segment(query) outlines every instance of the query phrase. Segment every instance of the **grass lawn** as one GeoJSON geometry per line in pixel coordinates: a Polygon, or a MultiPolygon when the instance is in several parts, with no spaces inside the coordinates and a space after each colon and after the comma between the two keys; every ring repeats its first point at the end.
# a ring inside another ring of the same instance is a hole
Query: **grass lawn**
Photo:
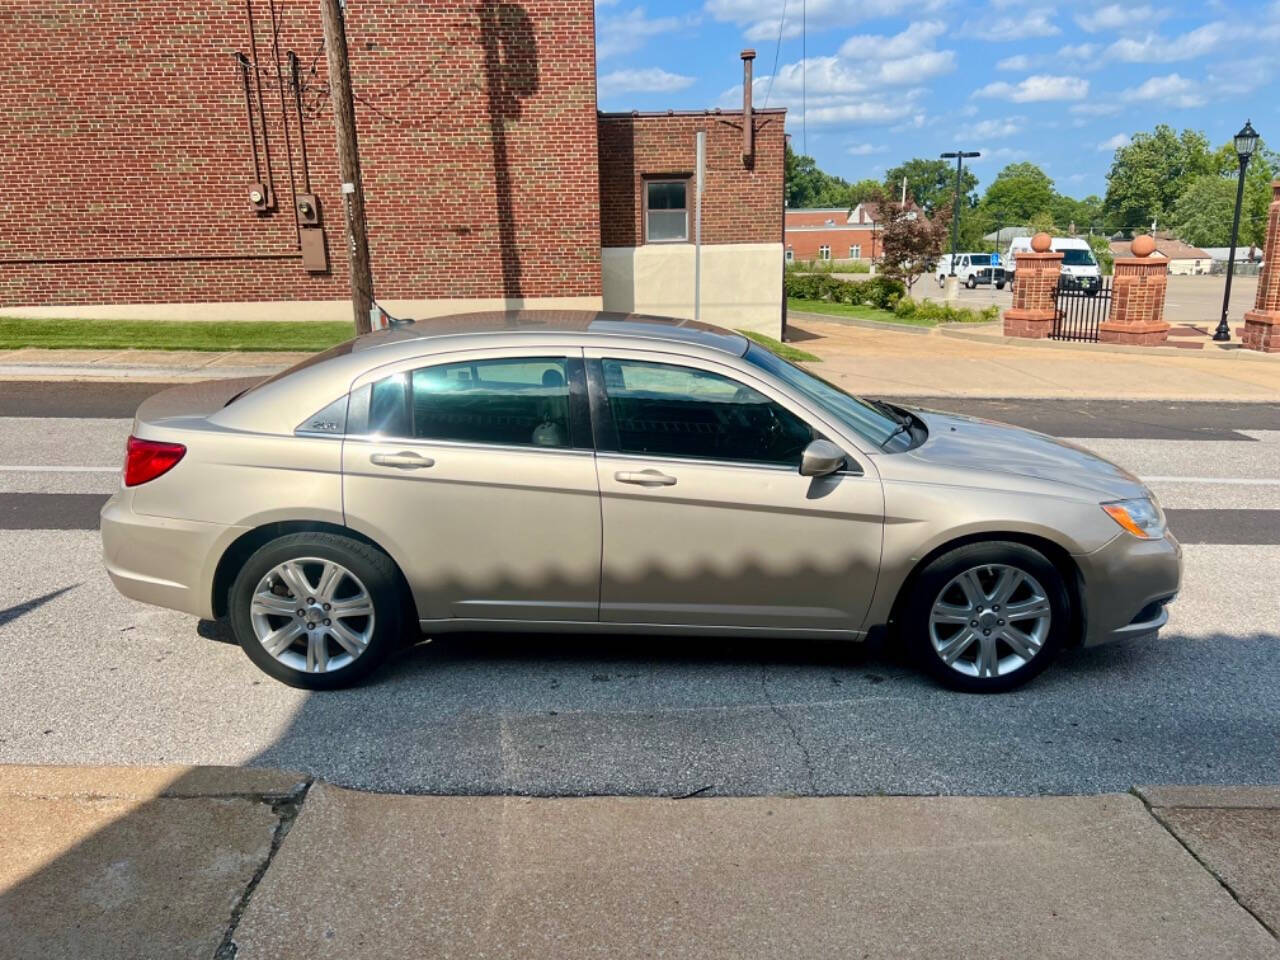
{"type": "Polygon", "coordinates": [[[762,334],[745,330],[738,330],[739,333],[785,360],[793,362],[820,362],[821,358],[762,334]]]}
{"type": "Polygon", "coordinates": [[[899,317],[891,311],[864,305],[854,305],[814,300],[787,298],[788,312],[803,312],[861,319],[893,324],[920,326],[935,326],[937,321],[916,317],[899,317]]]}
{"type": "Polygon", "coordinates": [[[65,319],[21,319],[0,317],[0,349],[31,347],[58,349],[142,349],[212,351],[318,351],[353,337],[354,329],[350,322],[199,322],[65,319]]]}

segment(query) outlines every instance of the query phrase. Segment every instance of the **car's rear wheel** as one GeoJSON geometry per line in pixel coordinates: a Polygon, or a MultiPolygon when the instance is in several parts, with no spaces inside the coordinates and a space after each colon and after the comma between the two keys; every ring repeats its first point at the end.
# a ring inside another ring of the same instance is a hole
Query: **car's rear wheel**
{"type": "Polygon", "coordinates": [[[916,579],[903,624],[915,659],[933,677],[952,688],[968,692],[1004,692],[1029,681],[1049,665],[1063,645],[1070,628],[1070,601],[1061,574],[1041,553],[1023,544],[1008,542],[973,543],[950,551],[933,561],[916,579]]]}
{"type": "Polygon", "coordinates": [[[977,284],[975,279],[972,275],[966,279],[965,283],[965,287],[970,290],[975,289],[977,284]]]}
{"type": "Polygon", "coordinates": [[[302,533],[283,536],[262,546],[247,560],[230,589],[228,606],[233,629],[244,652],[265,672],[288,685],[306,689],[334,689],[355,683],[375,669],[398,642],[402,620],[402,601],[394,564],[385,554],[365,543],[333,533],[302,533]]]}

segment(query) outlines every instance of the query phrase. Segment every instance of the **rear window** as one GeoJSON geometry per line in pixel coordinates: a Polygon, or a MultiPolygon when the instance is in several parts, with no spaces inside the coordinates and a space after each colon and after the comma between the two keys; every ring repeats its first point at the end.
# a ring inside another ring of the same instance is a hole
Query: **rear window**
{"type": "Polygon", "coordinates": [[[991,259],[990,255],[973,255],[971,261],[973,265],[982,266],[986,266],[991,264],[991,259]]]}

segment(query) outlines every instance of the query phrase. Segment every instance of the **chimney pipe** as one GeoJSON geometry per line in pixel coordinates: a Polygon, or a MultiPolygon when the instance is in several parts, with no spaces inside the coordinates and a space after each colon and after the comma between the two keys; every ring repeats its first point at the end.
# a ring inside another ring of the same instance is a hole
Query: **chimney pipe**
{"type": "Polygon", "coordinates": [[[751,157],[754,149],[753,136],[752,90],[753,84],[753,63],[756,53],[754,49],[745,49],[740,54],[744,68],[743,111],[743,155],[744,159],[751,157]]]}

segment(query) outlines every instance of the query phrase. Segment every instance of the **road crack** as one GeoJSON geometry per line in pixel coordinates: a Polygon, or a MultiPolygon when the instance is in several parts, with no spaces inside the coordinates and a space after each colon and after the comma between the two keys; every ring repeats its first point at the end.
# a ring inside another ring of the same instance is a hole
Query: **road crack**
{"type": "Polygon", "coordinates": [[[787,729],[791,739],[801,755],[805,769],[808,783],[808,794],[817,796],[816,776],[811,756],[808,749],[800,736],[799,731],[793,720],[774,699],[770,692],[768,683],[767,664],[761,663],[760,683],[763,698],[773,713],[780,719],[787,729]]]}
{"type": "Polygon", "coordinates": [[[235,933],[257,887],[265,875],[298,815],[312,782],[308,779],[287,796],[267,801],[262,797],[253,798],[269,803],[277,819],[270,847],[263,861],[250,879],[232,911],[223,938],[213,955],[213,960],[234,960],[239,950],[234,938],[235,933]]]}

